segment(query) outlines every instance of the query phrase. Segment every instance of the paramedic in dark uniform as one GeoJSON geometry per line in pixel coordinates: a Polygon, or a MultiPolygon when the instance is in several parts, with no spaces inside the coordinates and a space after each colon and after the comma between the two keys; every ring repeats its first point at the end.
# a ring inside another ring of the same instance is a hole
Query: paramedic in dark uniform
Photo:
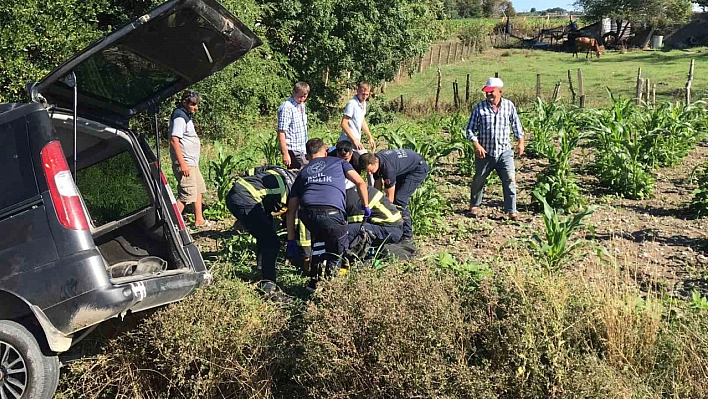
{"type": "Polygon", "coordinates": [[[341,158],[350,163],[357,173],[362,173],[359,163],[360,154],[354,150],[353,144],[349,141],[339,141],[336,145],[328,150],[328,156],[333,156],[341,158]]]}
{"type": "Polygon", "coordinates": [[[341,262],[341,258],[348,246],[348,240],[345,211],[346,188],[344,183],[347,179],[354,183],[361,199],[366,218],[372,214],[368,206],[368,193],[366,184],[349,163],[340,158],[327,156],[327,147],[321,139],[310,139],[306,145],[307,156],[309,164],[300,171],[293,185],[288,202],[287,220],[288,240],[286,253],[291,254],[297,251],[295,223],[295,212],[299,214],[300,218],[311,234],[312,248],[311,286],[321,274],[317,266],[322,264],[318,261],[322,258],[328,261],[328,271],[337,271],[341,262]]]}
{"type": "Polygon", "coordinates": [[[412,225],[408,203],[415,190],[423,183],[429,172],[428,166],[420,154],[408,149],[393,149],[379,152],[375,154],[370,153],[361,155],[360,160],[360,167],[374,177],[374,185],[377,189],[382,190],[388,199],[401,209],[403,217],[403,243],[412,243],[412,225]]]}
{"type": "Polygon", "coordinates": [[[276,260],[280,246],[280,242],[277,234],[277,227],[274,223],[274,215],[281,213],[287,202],[287,197],[296,177],[295,172],[275,166],[270,166],[257,169],[252,176],[238,178],[229,192],[226,199],[227,208],[256,240],[256,252],[263,279],[260,284],[260,288],[267,294],[271,294],[277,291],[276,280],[276,260]]]}
{"type": "Polygon", "coordinates": [[[401,213],[397,207],[380,191],[373,187],[368,187],[369,203],[369,207],[371,210],[371,216],[367,222],[363,224],[364,214],[360,200],[354,188],[348,189],[346,193],[346,206],[345,211],[347,215],[349,239],[350,244],[359,233],[363,225],[364,229],[369,233],[373,240],[372,245],[377,246],[383,243],[397,243],[401,240],[403,233],[403,221],[401,213]]]}

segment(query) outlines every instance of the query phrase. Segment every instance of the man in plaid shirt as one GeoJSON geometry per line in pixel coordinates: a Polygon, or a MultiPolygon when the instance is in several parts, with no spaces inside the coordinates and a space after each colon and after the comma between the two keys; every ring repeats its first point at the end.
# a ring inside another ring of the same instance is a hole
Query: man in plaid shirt
{"type": "Polygon", "coordinates": [[[294,85],[292,95],[278,107],[278,124],[277,128],[279,144],[284,165],[291,169],[301,169],[308,164],[306,157],[306,143],[308,139],[307,128],[307,116],[304,104],[309,94],[310,88],[308,84],[304,82],[299,82],[294,85]]]}
{"type": "Polygon", "coordinates": [[[511,101],[502,98],[502,92],[503,82],[498,78],[489,78],[483,89],[487,98],[475,106],[469,120],[466,132],[467,138],[473,142],[476,156],[475,165],[475,174],[471,187],[470,216],[479,216],[483,190],[487,179],[492,170],[496,170],[502,182],[504,198],[504,210],[511,220],[518,220],[519,216],[516,207],[516,187],[514,155],[510,142],[510,132],[513,132],[518,142],[519,157],[523,154],[525,147],[524,132],[515,107],[511,101]]]}

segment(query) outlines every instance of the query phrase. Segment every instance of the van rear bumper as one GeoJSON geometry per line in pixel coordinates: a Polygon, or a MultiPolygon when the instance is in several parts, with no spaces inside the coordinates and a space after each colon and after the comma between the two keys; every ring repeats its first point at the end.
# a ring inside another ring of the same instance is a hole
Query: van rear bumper
{"type": "Polygon", "coordinates": [[[82,294],[48,308],[42,310],[47,319],[57,331],[66,336],[111,318],[119,316],[129,312],[137,312],[167,304],[181,300],[193,293],[196,288],[210,284],[213,279],[209,271],[189,272],[181,274],[151,278],[135,282],[117,285],[107,285],[82,294]]]}

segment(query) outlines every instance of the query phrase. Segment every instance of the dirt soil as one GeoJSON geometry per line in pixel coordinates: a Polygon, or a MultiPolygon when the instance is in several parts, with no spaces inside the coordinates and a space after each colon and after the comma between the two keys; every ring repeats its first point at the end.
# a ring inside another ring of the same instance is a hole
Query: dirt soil
{"type": "MultiPolygon", "coordinates": [[[[708,145],[696,147],[681,164],[675,167],[659,169],[654,175],[656,182],[653,198],[642,200],[629,200],[609,194],[600,188],[595,177],[586,172],[578,172],[578,182],[587,205],[597,206],[596,210],[586,221],[588,228],[576,237],[589,239],[606,248],[609,255],[621,267],[630,269],[639,283],[647,287],[661,287],[682,296],[689,294],[693,288],[708,294],[708,219],[695,219],[687,209],[696,186],[689,183],[689,177],[696,167],[708,160],[708,145]]],[[[503,257],[512,244],[522,239],[544,230],[542,216],[531,211],[531,191],[537,175],[544,167],[544,161],[526,158],[516,159],[517,171],[517,206],[522,216],[521,222],[513,222],[506,219],[502,209],[503,197],[500,182],[486,188],[481,217],[469,218],[464,214],[468,208],[470,178],[452,172],[458,168],[452,162],[442,167],[444,173],[436,177],[450,209],[441,228],[444,232],[423,247],[424,253],[446,250],[459,258],[482,262],[491,257],[503,257]]],[[[589,164],[588,158],[579,152],[574,158],[576,170],[584,171],[589,164]]]]}

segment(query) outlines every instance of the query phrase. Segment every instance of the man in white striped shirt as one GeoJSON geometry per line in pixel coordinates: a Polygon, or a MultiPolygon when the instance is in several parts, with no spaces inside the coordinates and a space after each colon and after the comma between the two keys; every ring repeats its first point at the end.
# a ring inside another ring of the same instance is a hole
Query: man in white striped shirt
{"type": "Polygon", "coordinates": [[[474,144],[476,158],[475,163],[475,174],[471,187],[470,216],[479,216],[483,190],[487,179],[492,170],[496,170],[502,182],[504,198],[504,210],[510,219],[518,221],[519,217],[516,207],[516,186],[514,156],[510,141],[510,132],[517,139],[519,156],[523,154],[525,149],[524,132],[515,107],[511,101],[502,98],[503,81],[498,78],[489,78],[483,89],[487,98],[474,107],[467,126],[466,135],[474,144]]]}

